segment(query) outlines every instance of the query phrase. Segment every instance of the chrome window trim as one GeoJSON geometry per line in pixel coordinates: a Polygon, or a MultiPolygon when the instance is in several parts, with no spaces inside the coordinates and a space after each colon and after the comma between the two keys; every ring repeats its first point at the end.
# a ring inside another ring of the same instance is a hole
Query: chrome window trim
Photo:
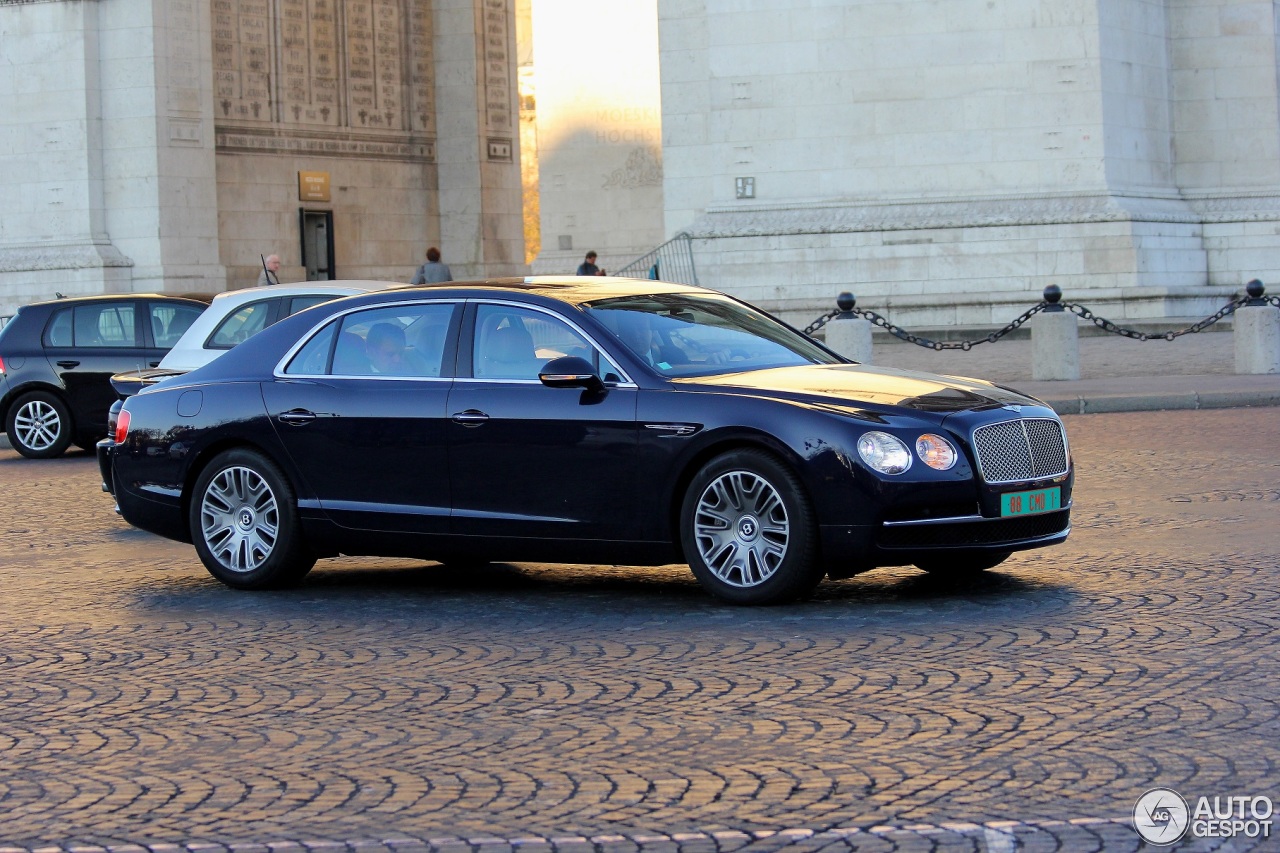
{"type": "Polygon", "coordinates": [[[984,482],[990,485],[1003,485],[1011,483],[1032,482],[1059,477],[1070,471],[1071,459],[1065,428],[1059,419],[1044,417],[1016,418],[1000,421],[993,421],[976,427],[969,433],[969,441],[978,463],[978,473],[984,482]],[[976,435],[981,430],[994,427],[1012,421],[1018,423],[1028,450],[1028,455],[1034,464],[1035,459],[1026,425],[1027,421],[1039,421],[1052,423],[1056,425],[1063,441],[1065,466],[1061,471],[1034,476],[1030,478],[1018,478],[1003,480],[986,480],[985,465],[976,435]]]}
{"type": "Polygon", "coordinates": [[[613,388],[639,388],[626,371],[617,365],[596,339],[567,317],[544,307],[516,301],[470,297],[462,299],[441,298],[416,300],[350,308],[327,317],[312,327],[290,348],[273,369],[273,377],[277,379],[310,379],[314,380],[345,379],[423,382],[470,382],[488,384],[508,384],[543,385],[538,379],[488,379],[472,377],[428,377],[342,374],[286,374],[285,368],[293,358],[314,336],[331,323],[339,323],[349,314],[395,306],[412,306],[437,304],[464,305],[468,303],[501,305],[532,310],[555,318],[567,324],[597,350],[609,365],[624,379],[620,382],[609,384],[613,388]]]}
{"type": "Polygon", "coordinates": [[[331,323],[339,322],[347,316],[354,313],[392,307],[438,304],[458,305],[463,304],[468,300],[437,298],[416,300],[350,308],[329,316],[316,324],[296,341],[279,361],[273,370],[273,377],[279,379],[370,379],[404,381],[453,381],[455,377],[422,377],[400,376],[340,374],[327,373],[323,374],[288,374],[284,372],[287,365],[297,353],[301,349],[322,329],[331,323]]]}

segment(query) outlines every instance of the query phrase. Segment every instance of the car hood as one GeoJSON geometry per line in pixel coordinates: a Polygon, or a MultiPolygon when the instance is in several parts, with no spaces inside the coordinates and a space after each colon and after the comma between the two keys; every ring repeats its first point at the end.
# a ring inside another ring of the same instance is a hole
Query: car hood
{"type": "Polygon", "coordinates": [[[1011,405],[1040,406],[1045,404],[1030,397],[983,380],[853,364],[797,366],[674,380],[677,385],[697,385],[750,393],[764,393],[799,400],[831,403],[841,406],[856,405],[897,407],[944,415],[957,412],[1011,405]]]}

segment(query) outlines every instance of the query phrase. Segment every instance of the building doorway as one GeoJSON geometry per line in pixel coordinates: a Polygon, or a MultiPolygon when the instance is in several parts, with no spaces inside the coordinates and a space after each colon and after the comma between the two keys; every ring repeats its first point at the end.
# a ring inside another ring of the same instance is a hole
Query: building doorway
{"type": "Polygon", "coordinates": [[[301,259],[306,271],[306,280],[311,281],[336,279],[336,265],[334,259],[333,211],[310,211],[300,208],[301,244],[301,259]]]}

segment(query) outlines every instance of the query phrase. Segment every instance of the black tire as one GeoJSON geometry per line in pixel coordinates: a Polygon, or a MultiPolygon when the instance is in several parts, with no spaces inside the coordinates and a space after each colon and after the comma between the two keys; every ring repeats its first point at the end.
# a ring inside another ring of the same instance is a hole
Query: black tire
{"type": "Polygon", "coordinates": [[[192,491],[188,519],[192,540],[202,562],[211,575],[231,587],[242,589],[263,589],[287,586],[299,582],[314,565],[316,558],[303,539],[294,491],[276,465],[259,453],[245,449],[234,449],[219,454],[200,474],[192,491]]]}
{"type": "Polygon", "coordinates": [[[817,529],[809,499],[795,473],[772,454],[751,448],[729,452],[713,459],[694,477],[686,493],[680,514],[680,534],[685,556],[700,584],[715,597],[737,604],[755,605],[781,603],[809,595],[825,574],[818,560],[817,529]]]}
{"type": "Polygon", "coordinates": [[[1011,556],[1011,552],[1000,552],[992,554],[983,553],[973,554],[948,554],[944,553],[932,558],[916,562],[917,567],[931,574],[958,577],[978,575],[1001,564],[1011,556]]]}
{"type": "Polygon", "coordinates": [[[72,440],[74,425],[68,408],[61,398],[51,392],[35,391],[21,396],[9,407],[5,427],[11,444],[24,458],[45,459],[58,457],[64,453],[72,440]]]}

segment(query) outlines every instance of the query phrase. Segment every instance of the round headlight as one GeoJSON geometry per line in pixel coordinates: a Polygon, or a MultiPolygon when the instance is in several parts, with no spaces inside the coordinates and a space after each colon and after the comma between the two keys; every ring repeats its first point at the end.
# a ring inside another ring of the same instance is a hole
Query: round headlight
{"type": "Polygon", "coordinates": [[[957,460],[957,454],[953,446],[944,438],[935,434],[924,434],[917,439],[915,444],[916,452],[922,462],[928,466],[937,470],[944,471],[953,467],[957,460]]]}
{"type": "Polygon", "coordinates": [[[900,474],[908,470],[912,463],[912,458],[908,447],[904,442],[892,435],[878,431],[866,432],[858,441],[858,451],[861,458],[868,466],[884,474],[900,474]]]}

